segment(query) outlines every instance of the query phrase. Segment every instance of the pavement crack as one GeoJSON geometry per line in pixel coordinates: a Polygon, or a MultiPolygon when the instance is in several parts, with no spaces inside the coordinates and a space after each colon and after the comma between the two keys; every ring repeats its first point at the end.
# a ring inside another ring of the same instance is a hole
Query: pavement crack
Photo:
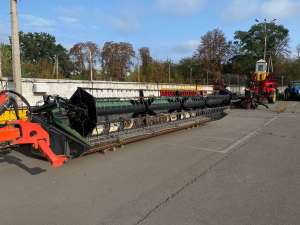
{"type": "Polygon", "coordinates": [[[162,201],[160,202],[147,212],[142,218],[137,221],[134,225],[139,225],[143,223],[146,220],[153,214],[158,210],[168,203],[170,201],[176,197],[187,188],[195,183],[203,176],[210,172],[210,171],[221,163],[229,157],[241,148],[238,148],[246,144],[246,140],[254,136],[258,133],[263,131],[264,128],[266,128],[273,122],[279,118],[278,116],[275,116],[272,118],[263,125],[263,127],[257,129],[249,134],[245,137],[246,139],[238,145],[231,149],[231,151],[227,151],[225,155],[214,163],[208,167],[208,168],[198,175],[194,177],[194,178],[187,182],[176,191],[172,193],[166,198],[162,201]]]}
{"type": "Polygon", "coordinates": [[[135,223],[132,225],[139,225],[143,223],[145,221],[153,214],[158,210],[160,209],[169,202],[176,197],[187,188],[195,183],[203,176],[210,172],[210,171],[221,163],[234,153],[234,152],[238,150],[239,149],[236,149],[230,152],[226,155],[218,160],[201,173],[186,183],[174,192],[172,193],[166,198],[162,201],[160,202],[151,209],[141,218],[135,223]]]}

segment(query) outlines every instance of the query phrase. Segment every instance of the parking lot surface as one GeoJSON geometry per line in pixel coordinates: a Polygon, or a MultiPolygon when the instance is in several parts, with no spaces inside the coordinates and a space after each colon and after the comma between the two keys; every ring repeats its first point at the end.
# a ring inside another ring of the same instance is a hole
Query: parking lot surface
{"type": "Polygon", "coordinates": [[[43,224],[52,225],[168,225],[229,224],[295,225],[300,224],[300,102],[279,102],[268,110],[263,108],[254,111],[233,110],[223,119],[209,123],[201,127],[182,131],[128,145],[121,149],[105,154],[94,154],[71,161],[59,169],[52,169],[48,162],[28,157],[16,152],[0,156],[0,225],[19,225],[24,224],[39,225],[43,224]]]}

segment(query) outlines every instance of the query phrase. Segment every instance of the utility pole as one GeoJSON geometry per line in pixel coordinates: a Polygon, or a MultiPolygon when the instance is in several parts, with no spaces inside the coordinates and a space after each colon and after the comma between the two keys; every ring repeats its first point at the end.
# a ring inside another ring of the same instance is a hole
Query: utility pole
{"type": "MultiPolygon", "coordinates": [[[[275,19],[274,19],[268,22],[267,19],[264,19],[263,23],[264,25],[264,59],[266,62],[267,52],[267,41],[268,37],[267,30],[267,24],[269,23],[273,23],[277,20],[275,19]]],[[[260,21],[258,19],[254,20],[258,23],[260,23],[260,21]]]]}
{"type": "Polygon", "coordinates": [[[240,88],[240,76],[241,75],[237,74],[237,80],[239,92],[239,95],[241,91],[240,88]]]}
{"type": "Polygon", "coordinates": [[[281,84],[282,90],[280,91],[284,92],[284,76],[281,76],[281,84]]]}
{"type": "Polygon", "coordinates": [[[265,18],[264,20],[264,25],[265,33],[264,48],[264,59],[266,62],[266,57],[267,43],[267,23],[265,18]]]}
{"type": "Polygon", "coordinates": [[[89,54],[90,68],[90,81],[93,81],[93,69],[92,54],[90,48],[89,50],[89,54]]]}
{"type": "Polygon", "coordinates": [[[208,86],[209,83],[209,79],[208,81],[209,77],[209,72],[207,70],[206,77],[206,83],[208,86]]]}
{"type": "Polygon", "coordinates": [[[140,80],[140,59],[138,55],[137,57],[137,62],[138,76],[138,82],[142,82],[140,80]]]}
{"type": "Polygon", "coordinates": [[[300,44],[298,44],[296,50],[297,48],[297,54],[299,60],[300,58],[300,44]]]}
{"type": "Polygon", "coordinates": [[[1,80],[3,76],[2,73],[2,44],[0,41],[0,80],[1,80]]]}
{"type": "Polygon", "coordinates": [[[190,67],[190,84],[192,84],[192,77],[193,69],[194,68],[190,67]]]}
{"type": "Polygon", "coordinates": [[[57,54],[55,57],[55,64],[56,78],[58,81],[59,77],[59,59],[57,54]]]}
{"type": "Polygon", "coordinates": [[[170,84],[171,82],[171,62],[169,60],[168,76],[169,74],[168,78],[170,84]]]}
{"type": "Polygon", "coordinates": [[[19,34],[18,24],[17,11],[17,0],[10,0],[11,6],[11,31],[12,51],[12,64],[13,78],[15,91],[21,94],[22,93],[21,74],[21,64],[20,53],[19,34]]]}

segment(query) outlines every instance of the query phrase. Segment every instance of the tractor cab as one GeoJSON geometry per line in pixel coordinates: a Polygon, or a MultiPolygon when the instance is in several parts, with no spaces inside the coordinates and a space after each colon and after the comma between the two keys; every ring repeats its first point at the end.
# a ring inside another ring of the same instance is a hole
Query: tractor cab
{"type": "Polygon", "coordinates": [[[255,80],[258,81],[265,81],[268,77],[269,73],[268,72],[268,66],[267,62],[263,59],[262,59],[258,61],[257,61],[256,65],[255,76],[255,80]]]}

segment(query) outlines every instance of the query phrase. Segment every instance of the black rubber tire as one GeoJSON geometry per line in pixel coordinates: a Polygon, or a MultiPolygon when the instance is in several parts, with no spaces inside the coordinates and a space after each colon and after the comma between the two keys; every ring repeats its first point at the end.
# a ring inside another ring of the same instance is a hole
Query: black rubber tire
{"type": "Polygon", "coordinates": [[[269,104],[274,104],[276,102],[277,98],[277,97],[276,93],[273,93],[269,96],[268,101],[269,104]]]}

